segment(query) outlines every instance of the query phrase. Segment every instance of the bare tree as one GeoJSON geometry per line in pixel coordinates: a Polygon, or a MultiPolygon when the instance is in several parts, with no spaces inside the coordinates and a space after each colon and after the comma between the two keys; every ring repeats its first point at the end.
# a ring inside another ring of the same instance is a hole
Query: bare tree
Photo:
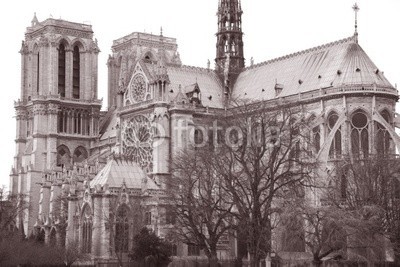
{"type": "Polygon", "coordinates": [[[229,201],[228,195],[221,184],[223,182],[214,170],[213,164],[216,154],[206,146],[195,150],[191,149],[185,150],[175,157],[173,165],[173,177],[169,186],[169,194],[172,200],[171,207],[176,219],[174,233],[178,236],[180,241],[194,244],[202,248],[209,260],[210,266],[217,266],[218,261],[217,254],[217,246],[222,236],[227,235],[233,224],[232,220],[231,211],[233,203],[229,201]]]}
{"type": "Polygon", "coordinates": [[[375,221],[375,226],[371,234],[378,235],[383,235],[390,240],[393,249],[395,262],[400,265],[400,163],[399,159],[388,155],[378,155],[365,158],[359,158],[347,159],[341,162],[337,163],[333,182],[336,186],[337,190],[330,198],[334,199],[344,207],[351,210],[363,210],[365,219],[375,221]]]}
{"type": "Polygon", "coordinates": [[[19,227],[19,232],[23,238],[25,237],[23,233],[22,224],[17,226],[17,221],[21,221],[23,214],[29,208],[29,204],[24,200],[26,199],[24,195],[20,194],[11,195],[4,192],[4,187],[0,191],[0,240],[9,236],[10,232],[15,235],[14,231],[19,227]]]}
{"type": "MultiPolygon", "coordinates": [[[[348,251],[352,251],[370,248],[369,253],[378,251],[381,245],[375,235],[369,235],[374,228],[375,224],[373,220],[364,218],[365,212],[358,210],[350,210],[327,203],[324,205],[313,205],[311,200],[303,198],[299,198],[286,203],[285,211],[282,216],[285,222],[284,226],[284,230],[290,233],[291,238],[300,238],[312,254],[314,266],[321,266],[323,259],[330,258],[344,258],[348,257],[348,251]]],[[[358,259],[369,260],[359,256],[358,259]]]]}
{"type": "Polygon", "coordinates": [[[244,103],[227,114],[223,125],[224,133],[224,141],[217,145],[217,156],[213,164],[215,171],[224,181],[223,186],[234,206],[234,214],[239,232],[246,240],[251,266],[258,266],[259,262],[271,251],[271,232],[274,227],[273,219],[279,208],[274,205],[276,199],[283,196],[286,188],[291,187],[298,187],[301,194],[301,189],[308,181],[316,164],[310,158],[312,149],[309,140],[309,134],[306,121],[300,110],[283,107],[274,111],[262,104],[254,104],[248,105],[244,103]]]}

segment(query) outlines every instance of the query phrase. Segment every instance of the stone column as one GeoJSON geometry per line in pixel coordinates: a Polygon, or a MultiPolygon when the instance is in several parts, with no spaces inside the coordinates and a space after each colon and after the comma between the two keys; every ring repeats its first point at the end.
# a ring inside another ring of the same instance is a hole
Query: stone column
{"type": "Polygon", "coordinates": [[[67,197],[68,205],[68,215],[66,233],[66,246],[71,245],[76,245],[75,242],[76,241],[75,236],[75,231],[76,231],[74,223],[74,218],[78,203],[78,199],[76,195],[71,195],[67,197]]]}
{"type": "Polygon", "coordinates": [[[93,195],[94,208],[93,219],[92,247],[92,255],[95,257],[101,257],[102,253],[101,249],[103,241],[102,237],[104,230],[103,213],[102,202],[102,198],[103,196],[101,192],[98,192],[93,195]]]}
{"type": "Polygon", "coordinates": [[[170,173],[169,167],[170,157],[170,143],[171,139],[170,120],[167,108],[165,107],[156,107],[154,112],[155,114],[155,118],[154,122],[157,129],[158,134],[154,137],[153,148],[153,172],[156,176],[155,178],[160,182],[162,186],[166,187],[166,180],[170,173]]]}
{"type": "Polygon", "coordinates": [[[39,216],[41,216],[42,220],[45,222],[49,214],[49,210],[50,192],[50,186],[46,181],[42,186],[41,191],[41,195],[39,205],[40,203],[39,212],[39,216]]]}
{"type": "Polygon", "coordinates": [[[114,227],[114,225],[110,222],[112,218],[111,219],[109,215],[110,213],[110,201],[111,195],[107,192],[105,192],[102,199],[102,219],[103,217],[101,240],[100,244],[101,244],[100,250],[101,254],[104,258],[108,258],[111,256],[110,253],[110,227],[114,227]]]}

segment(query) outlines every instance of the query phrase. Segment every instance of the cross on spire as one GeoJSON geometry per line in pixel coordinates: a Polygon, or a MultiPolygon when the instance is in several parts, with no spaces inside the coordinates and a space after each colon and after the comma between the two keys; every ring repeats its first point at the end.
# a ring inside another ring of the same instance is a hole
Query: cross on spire
{"type": "Polygon", "coordinates": [[[360,9],[357,3],[357,1],[353,6],[352,8],[355,14],[355,31],[354,35],[357,43],[358,43],[358,20],[357,15],[360,9]]]}

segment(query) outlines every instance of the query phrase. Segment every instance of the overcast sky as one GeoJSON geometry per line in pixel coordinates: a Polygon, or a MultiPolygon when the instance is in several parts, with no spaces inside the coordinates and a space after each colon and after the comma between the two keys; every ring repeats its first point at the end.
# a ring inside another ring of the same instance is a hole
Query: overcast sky
{"type": "MultiPolygon", "coordinates": [[[[218,0],[168,0],[92,1],[75,0],[63,1],[45,0],[26,1],[15,0],[2,3],[0,22],[2,38],[0,49],[3,53],[0,68],[1,77],[0,114],[1,128],[0,137],[0,184],[7,184],[15,150],[15,123],[13,102],[18,99],[20,92],[20,58],[19,51],[26,27],[29,26],[35,11],[40,22],[50,17],[91,24],[101,50],[99,57],[99,96],[103,98],[103,103],[107,104],[107,71],[106,62],[113,40],[136,31],[159,34],[161,25],[165,36],[177,38],[178,48],[183,64],[202,67],[206,67],[208,59],[213,60],[215,56],[216,15],[218,0]]],[[[354,34],[354,25],[353,0],[242,0],[245,55],[248,64],[252,56],[256,63],[348,37],[354,34]]],[[[379,68],[393,84],[400,83],[400,0],[359,0],[359,43],[379,68]]]]}

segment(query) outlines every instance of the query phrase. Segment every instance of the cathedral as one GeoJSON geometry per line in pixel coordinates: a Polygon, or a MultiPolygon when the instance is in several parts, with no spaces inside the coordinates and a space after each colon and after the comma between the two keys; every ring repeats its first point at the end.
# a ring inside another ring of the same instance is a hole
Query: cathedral
{"type": "MultiPolygon", "coordinates": [[[[132,246],[131,234],[138,231],[139,225],[151,228],[161,237],[165,237],[174,224],[168,206],[166,183],[171,176],[171,163],[177,153],[196,134],[195,125],[205,125],[231,107],[231,100],[242,98],[264,103],[272,108],[282,102],[303,108],[314,117],[313,134],[318,152],[318,160],[326,164],[349,152],[370,154],[393,153],[400,148],[400,139],[395,132],[395,107],[399,93],[359,45],[357,29],[353,36],[257,64],[245,64],[242,24],[242,10],[239,0],[220,0],[218,6],[215,62],[204,68],[182,65],[176,38],[139,32],[134,32],[113,41],[112,52],[108,59],[108,103],[103,103],[98,97],[98,55],[100,51],[90,25],[50,18],[40,22],[35,16],[26,31],[21,50],[21,98],[15,102],[16,118],[16,152],[10,178],[10,188],[13,194],[24,194],[31,207],[17,221],[27,236],[36,235],[44,242],[61,244],[75,242],[94,259],[112,259],[117,252],[127,253],[132,246]],[[106,112],[102,110],[102,104],[107,104],[106,112]],[[154,131],[154,124],[163,130],[154,131]]],[[[228,241],[219,245],[220,257],[233,258],[237,253],[236,243],[228,241]]],[[[190,244],[178,244],[175,251],[178,256],[198,256],[200,252],[190,244]]]]}

